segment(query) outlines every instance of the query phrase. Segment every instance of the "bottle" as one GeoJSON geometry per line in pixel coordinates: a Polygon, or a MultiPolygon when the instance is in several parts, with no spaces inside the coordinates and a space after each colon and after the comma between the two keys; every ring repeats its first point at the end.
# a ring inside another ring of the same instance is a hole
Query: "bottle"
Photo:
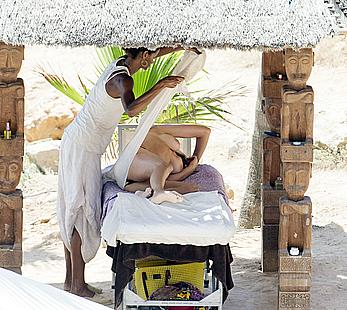
{"type": "Polygon", "coordinates": [[[279,175],[275,181],[275,190],[283,190],[283,182],[281,177],[279,175]]]}
{"type": "Polygon", "coordinates": [[[4,132],[4,139],[11,139],[11,132],[10,125],[10,121],[8,121],[7,120],[6,125],[4,132]]]}
{"type": "Polygon", "coordinates": [[[295,247],[291,247],[289,253],[291,256],[298,256],[300,252],[299,253],[299,248],[295,247]]]}

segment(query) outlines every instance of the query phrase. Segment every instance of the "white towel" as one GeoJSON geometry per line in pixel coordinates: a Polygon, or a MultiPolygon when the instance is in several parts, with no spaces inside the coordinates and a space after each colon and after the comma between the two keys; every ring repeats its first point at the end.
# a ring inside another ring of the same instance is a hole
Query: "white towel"
{"type": "Polygon", "coordinates": [[[106,216],[101,229],[102,236],[110,246],[116,246],[117,240],[127,244],[140,243],[172,244],[205,246],[218,244],[225,245],[229,243],[236,230],[231,209],[227,205],[222,197],[216,190],[212,192],[201,192],[185,194],[183,203],[173,203],[165,202],[159,205],[153,203],[149,200],[135,195],[131,193],[119,193],[114,202],[113,208],[106,216]]]}

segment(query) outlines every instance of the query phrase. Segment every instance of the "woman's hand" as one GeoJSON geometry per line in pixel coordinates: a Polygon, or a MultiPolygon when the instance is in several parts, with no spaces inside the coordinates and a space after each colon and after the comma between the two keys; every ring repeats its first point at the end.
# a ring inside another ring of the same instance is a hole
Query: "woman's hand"
{"type": "Polygon", "coordinates": [[[157,83],[158,86],[162,88],[174,88],[184,80],[184,78],[180,76],[169,76],[164,78],[157,83]]]}
{"type": "Polygon", "coordinates": [[[190,162],[187,168],[189,168],[189,169],[191,172],[195,171],[198,165],[198,160],[197,156],[193,156],[189,158],[190,162]]]}
{"type": "Polygon", "coordinates": [[[185,179],[195,171],[198,165],[198,160],[197,156],[193,156],[189,158],[190,162],[188,166],[181,171],[177,173],[171,174],[168,176],[167,180],[176,181],[181,181],[185,179]]]}
{"type": "Polygon", "coordinates": [[[202,52],[201,52],[195,47],[191,48],[186,49],[190,51],[191,51],[197,54],[198,55],[202,54],[202,52]]]}

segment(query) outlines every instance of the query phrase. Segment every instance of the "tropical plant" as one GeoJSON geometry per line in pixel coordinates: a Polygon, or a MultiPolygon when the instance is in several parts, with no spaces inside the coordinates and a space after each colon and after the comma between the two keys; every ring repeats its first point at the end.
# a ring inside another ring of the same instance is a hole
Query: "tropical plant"
{"type": "MultiPolygon", "coordinates": [[[[228,96],[243,96],[246,88],[233,82],[233,86],[231,91],[225,91],[226,87],[204,94],[204,91],[199,91],[193,92],[191,97],[181,94],[176,94],[168,106],[159,117],[157,123],[188,123],[200,121],[209,121],[219,119],[227,121],[226,115],[231,113],[221,107],[224,99],[228,96]],[[199,94],[202,94],[196,98],[193,98],[199,94]]],[[[134,94],[136,98],[140,96],[151,88],[160,80],[165,77],[170,75],[179,61],[183,54],[182,52],[176,52],[155,59],[151,66],[146,70],[140,70],[133,75],[134,83],[134,94]]],[[[57,75],[49,73],[41,68],[38,72],[53,86],[62,93],[82,106],[85,101],[86,97],[89,93],[89,89],[78,74],[78,78],[80,85],[80,91],[69,84],[64,78],[57,75]]],[[[99,76],[108,65],[110,63],[124,54],[124,51],[119,47],[105,47],[96,50],[99,62],[96,68],[99,76]]],[[[126,122],[137,121],[136,118],[130,119],[125,113],[122,117],[121,122],[126,122]]]]}
{"type": "MultiPolygon", "coordinates": [[[[191,92],[192,97],[181,94],[177,94],[172,98],[171,102],[159,116],[156,123],[194,123],[201,121],[223,120],[229,122],[225,116],[231,113],[222,107],[224,99],[229,96],[243,96],[245,93],[245,86],[239,84],[235,80],[219,89],[210,92],[202,91],[191,92]]],[[[132,76],[134,81],[134,94],[136,98],[149,90],[161,79],[171,74],[182,56],[184,52],[176,52],[155,59],[151,66],[146,70],[139,70],[132,76]]],[[[53,86],[59,91],[77,103],[83,105],[87,96],[91,92],[78,74],[78,78],[80,85],[79,91],[66,81],[64,77],[49,73],[42,69],[37,71],[53,86]]],[[[124,54],[124,51],[119,47],[105,47],[96,50],[99,62],[96,69],[99,76],[110,63],[124,54]]],[[[116,135],[115,138],[110,144],[104,155],[104,161],[111,163],[116,157],[118,144],[116,135]]],[[[120,122],[123,123],[138,122],[138,118],[141,114],[136,118],[130,118],[124,113],[120,122]]],[[[236,127],[243,129],[232,123],[236,127]]],[[[92,85],[95,82],[90,81],[92,85]]]]}

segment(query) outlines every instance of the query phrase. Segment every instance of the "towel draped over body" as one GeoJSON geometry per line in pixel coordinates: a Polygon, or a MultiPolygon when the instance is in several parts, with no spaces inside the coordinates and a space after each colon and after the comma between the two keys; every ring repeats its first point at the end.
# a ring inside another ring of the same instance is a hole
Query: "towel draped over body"
{"type": "Polygon", "coordinates": [[[152,126],[160,114],[170,102],[173,96],[177,93],[187,93],[187,90],[185,86],[185,82],[189,82],[198,72],[202,70],[206,59],[206,54],[204,51],[199,55],[191,51],[185,51],[185,52],[180,61],[173,71],[172,75],[185,77],[184,82],[171,89],[167,88],[163,89],[153,100],[142,117],[133,137],[120,155],[114,166],[104,171],[105,180],[116,180],[119,187],[123,189],[126,183],[129,168],[136,154],[152,126]]]}

